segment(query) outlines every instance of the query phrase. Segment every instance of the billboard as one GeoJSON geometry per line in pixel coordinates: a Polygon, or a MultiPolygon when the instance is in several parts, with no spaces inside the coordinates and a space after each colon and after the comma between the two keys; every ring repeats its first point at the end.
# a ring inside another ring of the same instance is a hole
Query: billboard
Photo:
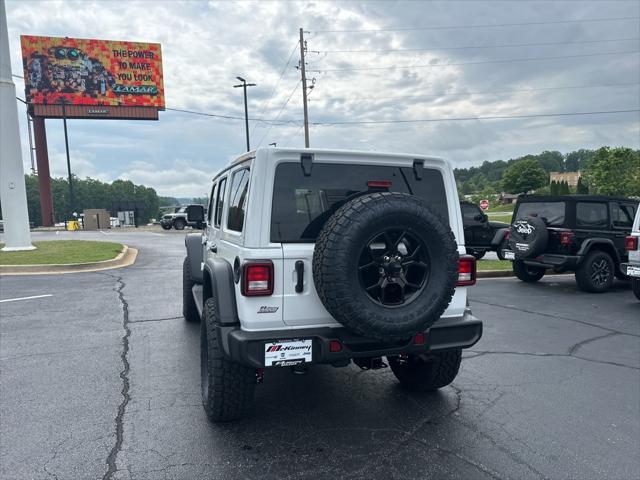
{"type": "Polygon", "coordinates": [[[119,41],[32,36],[21,36],[26,96],[28,102],[37,105],[59,104],[63,98],[67,104],[136,107],[152,107],[163,110],[165,105],[162,66],[161,44],[119,41]]]}

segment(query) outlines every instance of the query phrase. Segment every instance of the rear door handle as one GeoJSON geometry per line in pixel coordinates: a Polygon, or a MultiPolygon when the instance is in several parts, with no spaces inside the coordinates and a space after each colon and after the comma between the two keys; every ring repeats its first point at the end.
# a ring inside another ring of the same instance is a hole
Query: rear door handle
{"type": "Polygon", "coordinates": [[[297,277],[297,280],[295,288],[296,293],[302,293],[304,288],[304,262],[300,260],[295,262],[295,269],[297,277]]]}

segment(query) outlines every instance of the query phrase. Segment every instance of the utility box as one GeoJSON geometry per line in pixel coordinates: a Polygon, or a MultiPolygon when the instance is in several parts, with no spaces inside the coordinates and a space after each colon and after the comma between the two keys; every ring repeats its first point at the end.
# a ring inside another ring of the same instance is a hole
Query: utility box
{"type": "Polygon", "coordinates": [[[88,209],[84,211],[84,230],[94,230],[109,229],[111,226],[110,217],[110,213],[105,209],[88,209]]]}

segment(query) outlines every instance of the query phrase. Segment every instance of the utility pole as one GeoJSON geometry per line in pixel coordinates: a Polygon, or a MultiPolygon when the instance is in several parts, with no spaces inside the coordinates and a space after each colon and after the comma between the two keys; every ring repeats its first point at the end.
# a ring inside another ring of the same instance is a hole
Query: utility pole
{"type": "Polygon", "coordinates": [[[307,85],[305,67],[305,53],[306,47],[304,37],[304,33],[303,28],[300,28],[300,68],[302,80],[303,104],[304,125],[305,143],[305,148],[309,148],[309,133],[308,118],[307,95],[307,85]]]}
{"type": "Polygon", "coordinates": [[[68,138],[67,128],[66,105],[67,101],[63,98],[61,98],[60,101],[62,105],[63,122],[66,154],[67,166],[68,172],[69,194],[69,206],[72,214],[75,212],[74,195],[70,162],[70,158],[68,138]]]}
{"type": "Polygon", "coordinates": [[[2,210],[4,233],[4,244],[3,251],[33,250],[30,233],[24,172],[18,117],[18,110],[16,100],[16,90],[12,77],[7,20],[4,0],[0,0],[0,152],[0,199],[2,210]]]}
{"type": "Polygon", "coordinates": [[[236,78],[243,83],[242,84],[232,86],[235,88],[242,87],[244,91],[244,99],[245,119],[246,141],[247,151],[250,151],[249,131],[248,120],[247,92],[247,87],[256,86],[253,82],[248,84],[244,78],[237,76],[236,78]]]}

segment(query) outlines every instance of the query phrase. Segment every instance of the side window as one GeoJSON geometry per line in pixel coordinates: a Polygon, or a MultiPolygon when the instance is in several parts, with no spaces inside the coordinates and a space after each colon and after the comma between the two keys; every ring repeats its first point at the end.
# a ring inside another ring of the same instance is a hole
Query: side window
{"type": "Polygon", "coordinates": [[[243,228],[245,213],[248,190],[250,173],[249,169],[243,169],[235,172],[233,176],[230,192],[227,222],[227,228],[234,231],[241,232],[243,228]]]}
{"type": "Polygon", "coordinates": [[[219,228],[221,223],[222,214],[224,205],[224,199],[226,188],[227,178],[221,179],[219,184],[218,189],[216,196],[215,212],[214,221],[214,227],[219,228]]]}
{"type": "Polygon", "coordinates": [[[466,204],[462,204],[462,210],[463,218],[465,222],[475,222],[477,221],[475,217],[480,214],[480,213],[476,207],[472,205],[466,204]]]}
{"type": "Polygon", "coordinates": [[[632,227],[635,214],[633,206],[629,204],[612,203],[612,222],[614,227],[630,229],[632,227]]]}
{"type": "Polygon", "coordinates": [[[576,206],[576,225],[589,228],[605,228],[609,225],[607,208],[607,204],[603,203],[589,202],[578,202],[576,206]]]}
{"type": "Polygon", "coordinates": [[[209,199],[209,201],[207,213],[207,222],[210,226],[212,224],[213,214],[213,213],[215,202],[216,184],[214,183],[212,187],[209,199]]]}

